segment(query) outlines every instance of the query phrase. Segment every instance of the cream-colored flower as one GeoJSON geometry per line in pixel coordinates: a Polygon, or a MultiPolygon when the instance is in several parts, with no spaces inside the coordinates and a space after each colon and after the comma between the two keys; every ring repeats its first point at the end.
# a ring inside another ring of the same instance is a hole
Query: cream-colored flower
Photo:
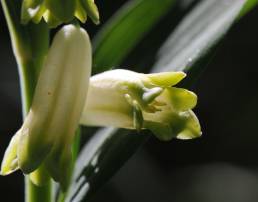
{"type": "Polygon", "coordinates": [[[193,92],[180,88],[173,87],[185,77],[185,73],[181,72],[168,72],[153,74],[142,74],[127,70],[118,69],[105,72],[91,77],[90,81],[89,92],[81,119],[81,124],[93,126],[111,126],[120,128],[135,129],[139,130],[144,129],[150,129],[160,140],[169,140],[174,137],[182,139],[189,139],[201,136],[201,131],[199,121],[191,109],[194,108],[197,102],[197,97],[193,92]]]}
{"type": "Polygon", "coordinates": [[[20,168],[26,174],[31,174],[31,180],[36,184],[41,184],[33,173],[37,169],[41,166],[45,167],[49,174],[65,188],[68,186],[72,158],[71,147],[76,130],[78,126],[82,111],[86,98],[91,70],[91,45],[87,32],[81,28],[70,25],[66,25],[56,35],[51,46],[44,65],[40,74],[31,108],[20,130],[13,137],[7,149],[2,163],[1,174],[6,175],[20,168]]]}

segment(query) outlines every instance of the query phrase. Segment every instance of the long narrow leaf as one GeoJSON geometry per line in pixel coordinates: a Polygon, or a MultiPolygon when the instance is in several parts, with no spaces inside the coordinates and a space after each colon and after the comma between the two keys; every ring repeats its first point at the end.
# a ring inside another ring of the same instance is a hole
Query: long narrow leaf
{"type": "Polygon", "coordinates": [[[242,10],[239,16],[240,17],[242,17],[255,7],[258,3],[258,0],[248,0],[245,4],[245,5],[242,10]]]}
{"type": "Polygon", "coordinates": [[[194,63],[207,53],[209,49],[213,47],[226,33],[234,22],[238,16],[245,2],[241,0],[231,0],[227,1],[223,0],[207,0],[198,5],[182,22],[175,31],[168,39],[163,46],[159,52],[158,57],[158,61],[154,67],[153,72],[168,71],[179,71],[183,70],[186,71],[193,66],[194,63]]]}
{"type": "Polygon", "coordinates": [[[93,72],[98,73],[111,68],[116,65],[118,65],[139,42],[152,27],[168,12],[171,7],[175,4],[176,0],[164,0],[160,1],[154,0],[132,0],[126,4],[116,13],[99,33],[96,37],[94,41],[95,46],[94,51],[94,65],[93,72]]]}
{"type": "Polygon", "coordinates": [[[77,163],[75,171],[75,176],[74,183],[72,187],[69,195],[66,201],[82,201],[86,197],[88,197],[95,193],[98,189],[100,184],[103,184],[111,177],[105,173],[114,173],[120,167],[124,164],[124,158],[128,159],[133,152],[134,154],[136,148],[139,148],[139,143],[142,145],[148,136],[144,135],[132,134],[128,135],[128,130],[118,130],[111,128],[106,128],[98,131],[90,140],[83,149],[80,154],[77,163]],[[102,171],[103,168],[108,169],[103,172],[102,171]],[[89,178],[85,176],[90,176],[89,178]]]}

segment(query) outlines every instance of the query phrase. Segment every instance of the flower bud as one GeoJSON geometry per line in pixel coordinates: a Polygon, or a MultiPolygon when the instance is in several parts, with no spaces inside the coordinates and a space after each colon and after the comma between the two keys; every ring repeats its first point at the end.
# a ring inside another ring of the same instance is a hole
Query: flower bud
{"type": "MultiPolygon", "coordinates": [[[[86,98],[88,87],[89,78],[91,73],[91,44],[86,31],[73,25],[65,26],[57,33],[49,50],[46,60],[40,73],[31,108],[20,130],[14,136],[7,149],[2,163],[1,174],[5,175],[10,173],[19,168],[26,174],[30,174],[43,164],[49,174],[65,188],[68,182],[71,162],[72,158],[71,153],[71,146],[75,133],[78,126],[81,114],[86,98]]],[[[31,178],[36,184],[41,184],[34,179],[32,174],[31,178]]]]}
{"type": "Polygon", "coordinates": [[[95,0],[80,0],[81,4],[85,10],[86,12],[95,24],[99,24],[99,14],[98,9],[94,1],[95,0]]]}
{"type": "Polygon", "coordinates": [[[182,139],[189,139],[201,136],[201,131],[199,122],[197,118],[194,114],[191,109],[194,108],[197,102],[197,96],[192,92],[184,89],[173,87],[185,77],[185,73],[181,72],[168,72],[153,74],[142,74],[126,70],[118,69],[105,72],[91,77],[90,82],[89,91],[81,119],[81,124],[95,126],[111,126],[119,128],[136,129],[148,129],[152,131],[156,137],[162,140],[169,140],[174,137],[182,139]]]}

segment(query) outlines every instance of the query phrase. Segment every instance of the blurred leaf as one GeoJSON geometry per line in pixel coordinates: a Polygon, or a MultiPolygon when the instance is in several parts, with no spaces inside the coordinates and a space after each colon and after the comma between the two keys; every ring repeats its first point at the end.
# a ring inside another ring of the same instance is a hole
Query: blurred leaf
{"type": "Polygon", "coordinates": [[[187,71],[200,59],[208,52],[210,48],[217,44],[221,38],[225,35],[228,30],[235,21],[239,14],[245,2],[241,0],[216,0],[210,0],[208,1],[204,1],[198,5],[195,9],[188,14],[188,15],[180,24],[167,40],[160,50],[158,54],[158,61],[155,65],[153,70],[154,72],[167,71],[187,71]]]}
{"type": "Polygon", "coordinates": [[[238,16],[240,17],[244,16],[246,14],[251,10],[258,4],[258,0],[248,0],[245,4],[241,11],[240,15],[238,16]]]}
{"type": "MultiPolygon", "coordinates": [[[[153,71],[171,71],[180,70],[192,72],[193,68],[196,75],[200,73],[210,59],[210,54],[226,33],[238,17],[244,5],[245,1],[239,0],[211,0],[200,2],[182,21],[163,46],[159,52],[157,61],[154,67],[153,71]]],[[[77,162],[73,185],[67,201],[79,202],[90,197],[92,193],[96,192],[99,187],[109,179],[147,139],[150,135],[138,135],[130,134],[131,132],[127,130],[115,129],[103,129],[91,137],[90,141],[84,147],[77,162]]],[[[191,80],[196,78],[190,75],[191,80]]],[[[113,48],[108,51],[112,52],[113,48]]]]}
{"type": "Polygon", "coordinates": [[[155,0],[131,0],[121,8],[118,11],[107,23],[100,32],[99,32],[94,41],[95,46],[94,53],[94,65],[93,72],[98,73],[108,69],[110,69],[114,66],[119,64],[146,34],[171,8],[175,4],[176,0],[163,0],[162,2],[155,0]]]}
{"type": "Polygon", "coordinates": [[[104,184],[110,177],[109,175],[106,175],[106,171],[109,173],[113,173],[117,171],[117,168],[122,166],[124,163],[124,158],[130,158],[131,154],[135,152],[135,148],[139,148],[139,141],[142,145],[148,136],[144,135],[133,134],[129,135],[128,130],[108,128],[104,128],[99,130],[87,143],[82,150],[78,158],[76,166],[74,175],[76,176],[74,183],[71,187],[70,193],[66,201],[82,201],[86,197],[90,196],[98,190],[100,184],[104,184]],[[104,172],[101,172],[103,168],[108,169],[104,172]],[[112,166],[109,165],[112,160],[112,166]]]}

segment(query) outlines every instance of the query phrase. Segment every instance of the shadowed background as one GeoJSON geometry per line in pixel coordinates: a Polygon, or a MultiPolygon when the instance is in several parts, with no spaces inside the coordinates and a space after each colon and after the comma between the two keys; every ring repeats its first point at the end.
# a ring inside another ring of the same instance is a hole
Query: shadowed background
{"type": "MultiPolygon", "coordinates": [[[[258,152],[258,100],[258,81],[257,77],[258,73],[257,55],[258,51],[258,29],[257,25],[258,17],[257,7],[233,27],[219,48],[206,70],[192,88],[199,95],[199,103],[195,110],[201,122],[203,130],[203,138],[189,141],[174,140],[170,142],[161,142],[153,138],[148,141],[100,191],[98,195],[92,198],[93,202],[105,201],[120,202],[139,202],[143,201],[156,202],[189,202],[256,202],[258,198],[258,160],[257,156],[258,152]]],[[[0,156],[2,157],[11,137],[22,124],[21,109],[18,74],[15,61],[12,52],[8,33],[3,14],[1,9],[0,14],[0,67],[0,126],[0,156]]],[[[17,172],[7,177],[0,177],[0,191],[3,201],[20,201],[23,197],[23,178],[21,172],[17,172]]],[[[117,0],[111,3],[97,1],[102,17],[103,24],[125,1],[117,0]]],[[[158,38],[145,40],[138,47],[138,53],[144,52],[147,45],[155,42],[158,38]]],[[[131,59],[127,59],[123,66],[134,66],[134,60],[140,59],[141,55],[132,55],[131,59]]],[[[92,38],[99,27],[94,26],[90,21],[86,27],[92,38]]],[[[156,36],[163,36],[161,31],[166,29],[166,25],[159,25],[156,36]]],[[[150,55],[149,60],[153,60],[150,55]]]]}

